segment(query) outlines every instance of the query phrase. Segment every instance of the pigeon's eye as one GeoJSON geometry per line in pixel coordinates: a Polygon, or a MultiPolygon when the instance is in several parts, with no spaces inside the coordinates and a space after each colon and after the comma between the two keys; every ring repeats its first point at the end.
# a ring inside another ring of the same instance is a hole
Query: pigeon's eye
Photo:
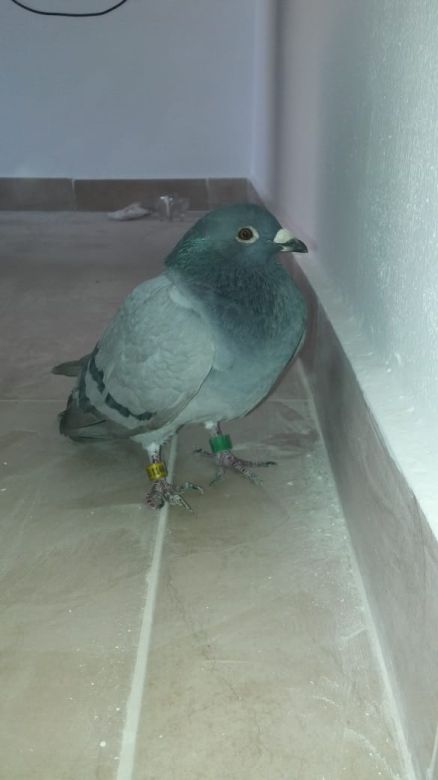
{"type": "Polygon", "coordinates": [[[248,226],[246,227],[242,227],[238,232],[236,238],[239,242],[249,243],[253,243],[259,238],[259,234],[257,232],[253,227],[248,226]]]}

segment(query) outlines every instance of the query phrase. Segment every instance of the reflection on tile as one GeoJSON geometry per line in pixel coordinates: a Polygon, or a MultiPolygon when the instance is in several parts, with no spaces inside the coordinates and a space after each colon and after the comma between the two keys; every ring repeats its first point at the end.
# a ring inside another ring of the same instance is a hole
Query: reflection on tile
{"type": "MultiPolygon", "coordinates": [[[[214,780],[250,778],[267,780],[393,780],[402,776],[367,627],[351,568],[348,539],[308,396],[295,366],[267,402],[248,417],[229,426],[236,452],[279,462],[265,471],[262,488],[231,475],[208,489],[214,470],[211,460],[193,454],[193,449],[207,444],[207,435],[198,427],[181,432],[176,470],[177,481],[191,479],[207,486],[206,494],[190,496],[194,512],[172,509],[165,540],[145,692],[132,780],[214,780]]],[[[133,443],[77,445],[57,435],[56,415],[69,391],[70,380],[49,375],[53,363],[86,353],[128,289],[161,269],[162,260],[188,225],[147,220],[132,223],[112,223],[101,214],[3,214],[0,219],[3,230],[2,253],[3,283],[0,292],[1,373],[0,396],[0,655],[0,752],[6,780],[116,780],[131,681],[137,655],[149,573],[155,547],[157,518],[142,505],[145,483],[143,454],[133,443]]]]}

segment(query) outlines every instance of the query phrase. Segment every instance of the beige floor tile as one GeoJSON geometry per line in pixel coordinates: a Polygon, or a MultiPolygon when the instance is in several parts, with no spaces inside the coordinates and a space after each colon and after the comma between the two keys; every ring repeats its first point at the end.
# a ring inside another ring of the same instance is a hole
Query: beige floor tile
{"type": "MultiPolygon", "coordinates": [[[[278,465],[263,472],[264,484],[259,488],[231,474],[201,495],[190,495],[194,513],[171,509],[158,581],[151,564],[164,520],[148,512],[142,502],[145,487],[144,456],[133,444],[77,445],[58,436],[56,418],[69,390],[70,380],[49,375],[52,364],[87,352],[119,302],[132,286],[160,270],[162,258],[189,224],[148,221],[115,224],[101,214],[2,214],[0,310],[0,447],[0,691],[0,777],[10,780],[260,780],[391,780],[403,777],[362,604],[351,568],[349,541],[307,393],[295,366],[269,401],[248,417],[229,426],[237,452],[278,461],[278,465]],[[133,675],[146,658],[150,638],[146,686],[137,714],[130,697],[133,675]],[[137,727],[139,721],[133,773],[119,767],[129,729],[137,727]],[[151,635],[145,628],[156,583],[157,601],[151,635]]],[[[205,431],[195,427],[180,435],[176,468],[177,482],[191,479],[207,486],[214,473],[212,462],[191,452],[208,443],[205,431]]]]}
{"type": "Polygon", "coordinates": [[[156,519],[149,517],[147,523],[140,500],[142,484],[141,461],[135,453],[110,452],[103,447],[86,449],[75,446],[58,436],[55,427],[57,404],[50,402],[4,402],[0,402],[0,444],[2,461],[0,467],[0,511],[1,515],[0,586],[0,734],[1,776],[8,780],[24,780],[28,778],[79,780],[113,777],[137,642],[147,571],[155,539],[156,519]]]}
{"type": "MultiPolygon", "coordinates": [[[[136,762],[135,780],[247,778],[278,780],[339,780],[401,777],[398,757],[384,713],[385,701],[372,652],[363,610],[353,577],[344,521],[308,402],[302,400],[302,389],[293,397],[299,381],[294,367],[273,398],[244,420],[229,425],[236,447],[250,457],[278,458],[278,466],[265,471],[262,489],[229,474],[203,497],[193,496],[194,516],[175,511],[170,518],[164,553],[136,762]]],[[[181,434],[177,467],[178,477],[206,484],[213,473],[211,462],[197,462],[189,451],[206,442],[206,435],[199,429],[181,434]]]]}

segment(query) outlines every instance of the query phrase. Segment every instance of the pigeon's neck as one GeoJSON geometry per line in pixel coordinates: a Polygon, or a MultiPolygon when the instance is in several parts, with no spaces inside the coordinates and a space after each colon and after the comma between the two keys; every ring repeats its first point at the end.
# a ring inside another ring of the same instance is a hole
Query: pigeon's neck
{"type": "Polygon", "coordinates": [[[213,319],[221,328],[232,333],[234,338],[261,340],[276,338],[284,329],[290,316],[295,295],[300,295],[285,270],[276,261],[272,259],[265,264],[252,267],[237,265],[231,268],[219,265],[215,265],[202,269],[196,269],[196,273],[191,273],[189,269],[169,269],[168,273],[178,286],[182,286],[200,305],[209,319],[213,319]]]}

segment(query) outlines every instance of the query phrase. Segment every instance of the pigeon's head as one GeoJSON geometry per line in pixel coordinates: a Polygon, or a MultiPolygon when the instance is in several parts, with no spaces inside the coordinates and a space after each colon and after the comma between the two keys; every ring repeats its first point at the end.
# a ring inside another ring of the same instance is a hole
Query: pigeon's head
{"type": "Polygon", "coordinates": [[[266,209],[255,204],[244,203],[224,206],[211,211],[201,218],[184,236],[166,260],[166,265],[188,271],[203,266],[218,263],[224,264],[244,263],[250,265],[264,263],[281,251],[296,252],[307,252],[307,246],[287,230],[283,228],[275,217],[266,209]]]}

